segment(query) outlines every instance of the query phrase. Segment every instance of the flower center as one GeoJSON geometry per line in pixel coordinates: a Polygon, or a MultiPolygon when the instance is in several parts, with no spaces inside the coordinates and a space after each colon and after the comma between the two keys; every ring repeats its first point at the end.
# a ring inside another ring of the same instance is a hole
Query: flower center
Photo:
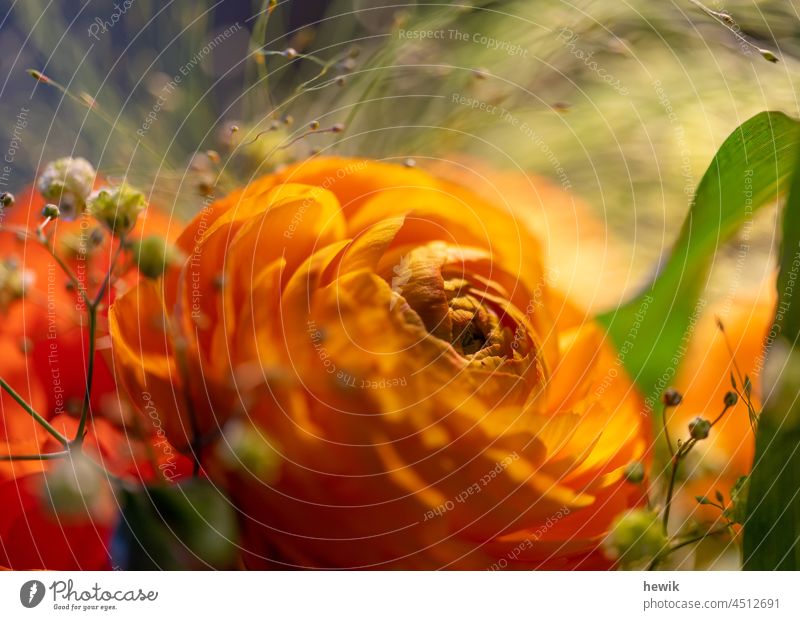
{"type": "Polygon", "coordinates": [[[523,358],[531,351],[532,344],[524,316],[512,306],[503,287],[478,273],[472,273],[476,257],[440,244],[433,244],[411,250],[401,256],[394,256],[391,277],[384,276],[391,284],[393,292],[404,299],[419,317],[430,334],[449,343],[458,354],[472,361],[481,362],[491,357],[511,360],[523,358]]]}
{"type": "Polygon", "coordinates": [[[444,291],[448,301],[448,316],[451,326],[451,333],[450,342],[458,353],[464,356],[468,356],[477,353],[493,342],[498,340],[496,331],[499,323],[498,317],[490,310],[484,307],[477,298],[463,291],[469,289],[469,283],[464,280],[449,280],[444,282],[444,291]]]}

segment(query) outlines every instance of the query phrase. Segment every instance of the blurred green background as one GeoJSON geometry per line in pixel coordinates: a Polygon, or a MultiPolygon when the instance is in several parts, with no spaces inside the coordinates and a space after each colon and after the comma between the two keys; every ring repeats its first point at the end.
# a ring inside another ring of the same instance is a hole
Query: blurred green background
{"type": "MultiPolygon", "coordinates": [[[[718,146],[735,127],[759,111],[772,108],[798,117],[796,92],[800,26],[797,3],[792,0],[710,0],[701,7],[690,0],[581,0],[566,2],[543,0],[436,3],[355,0],[340,2],[248,2],[240,0],[169,2],[151,0],[58,2],[3,0],[0,10],[0,108],[5,119],[0,148],[10,159],[3,189],[20,190],[46,161],[69,153],[88,157],[105,175],[122,176],[152,191],[152,200],[186,218],[199,208],[210,184],[217,195],[288,160],[305,157],[315,151],[416,161],[422,167],[435,167],[438,159],[478,158],[496,169],[546,177],[587,205],[604,230],[603,251],[621,253],[620,271],[606,270],[622,291],[637,288],[667,253],[688,208],[691,195],[718,146]],[[345,132],[312,135],[293,143],[316,118],[323,128],[346,122],[345,132]],[[25,74],[32,67],[69,88],[73,98],[25,74]],[[212,148],[222,155],[221,173],[205,158],[194,155],[212,148]],[[758,49],[773,52],[780,62],[769,62],[758,49]],[[276,54],[291,46],[299,56],[276,54]]],[[[763,279],[775,229],[775,209],[762,212],[746,230],[747,238],[724,248],[715,270],[718,293],[726,291],[736,270],[736,287],[754,286],[763,279]],[[736,261],[746,244],[747,261],[736,261]]]]}

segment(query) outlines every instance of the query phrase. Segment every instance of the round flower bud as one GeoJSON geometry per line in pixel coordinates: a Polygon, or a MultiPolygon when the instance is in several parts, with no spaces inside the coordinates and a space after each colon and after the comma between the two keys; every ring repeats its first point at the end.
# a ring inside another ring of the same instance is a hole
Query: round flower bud
{"type": "Polygon", "coordinates": [[[60,211],[57,205],[51,203],[47,203],[44,207],[42,211],[42,216],[46,218],[53,219],[57,219],[60,215],[60,211]]]}
{"type": "Polygon", "coordinates": [[[32,282],[32,274],[31,274],[20,269],[16,261],[12,259],[0,260],[0,312],[4,312],[9,309],[10,304],[24,297],[26,291],[32,282]]]}
{"type": "Polygon", "coordinates": [[[673,388],[669,388],[662,394],[662,400],[663,404],[669,407],[675,407],[681,403],[683,397],[682,394],[673,388]]]}
{"type": "Polygon", "coordinates": [[[778,63],[779,59],[774,53],[767,49],[758,49],[759,53],[761,54],[763,58],[772,63],[778,63]]]}
{"type": "Polygon", "coordinates": [[[619,516],[612,525],[611,530],[604,540],[603,547],[607,555],[611,558],[618,561],[622,567],[632,568],[645,561],[651,560],[666,546],[667,540],[658,516],[655,512],[644,509],[634,509],[619,516]]]}
{"type": "Polygon", "coordinates": [[[124,183],[116,187],[100,189],[91,194],[87,202],[90,214],[106,227],[113,234],[118,236],[126,234],[132,230],[134,226],[139,213],[146,205],[144,194],[124,183]]]}
{"type": "Polygon", "coordinates": [[[728,391],[724,397],[724,403],[726,407],[732,407],[736,405],[738,401],[738,395],[732,391],[728,391]]]}
{"type": "Polygon", "coordinates": [[[176,264],[182,260],[183,256],[175,247],[168,243],[164,238],[155,235],[146,237],[132,244],[133,253],[140,273],[147,278],[154,279],[161,277],[168,266],[176,264]]]}
{"type": "Polygon", "coordinates": [[[75,454],[59,461],[57,465],[46,475],[41,492],[46,505],[59,519],[72,520],[82,520],[88,517],[93,519],[109,517],[113,514],[114,506],[113,494],[107,476],[83,454],[75,454]]]}
{"type": "Polygon", "coordinates": [[[216,446],[216,454],[222,467],[226,470],[232,472],[241,472],[254,477],[263,482],[274,482],[278,475],[282,459],[272,444],[271,440],[249,422],[241,419],[235,419],[226,424],[222,436],[216,446]]]}
{"type": "Polygon", "coordinates": [[[689,428],[690,434],[693,439],[700,440],[707,438],[711,428],[711,423],[707,420],[698,416],[689,423],[689,428]]]}
{"type": "Polygon", "coordinates": [[[636,461],[628,464],[624,471],[624,476],[626,481],[633,484],[640,484],[644,479],[645,475],[645,471],[643,463],[636,461]]]}
{"type": "Polygon", "coordinates": [[[0,195],[0,207],[4,207],[2,208],[13,206],[14,202],[15,202],[15,198],[13,194],[9,192],[2,192],[0,195]]]}
{"type": "Polygon", "coordinates": [[[37,181],[37,188],[44,198],[58,203],[65,218],[72,218],[83,212],[86,206],[86,201],[92,190],[96,175],[96,171],[86,159],[67,157],[48,163],[37,181]]]}

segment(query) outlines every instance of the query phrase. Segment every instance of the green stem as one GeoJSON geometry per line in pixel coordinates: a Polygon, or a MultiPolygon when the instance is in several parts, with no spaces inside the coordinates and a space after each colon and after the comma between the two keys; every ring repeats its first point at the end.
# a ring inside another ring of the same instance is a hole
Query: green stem
{"type": "Polygon", "coordinates": [[[667,414],[669,407],[665,405],[663,409],[662,416],[662,421],[663,431],[665,436],[665,440],[671,456],[674,457],[675,455],[675,451],[672,444],[669,433],[668,428],[667,414]]]}
{"type": "MultiPolygon", "coordinates": [[[[268,25],[271,14],[275,7],[276,3],[271,0],[264,0],[262,4],[262,10],[254,26],[251,41],[251,49],[259,52],[266,43],[266,37],[268,25]]],[[[263,88],[266,95],[267,103],[270,109],[274,108],[271,92],[269,88],[269,76],[262,53],[262,63],[256,63],[257,80],[259,84],[263,83],[263,88]]]]}
{"type": "Polygon", "coordinates": [[[710,427],[712,427],[718,423],[722,418],[728,410],[730,407],[726,404],[723,409],[721,413],[717,416],[711,424],[710,427]]]}
{"type": "Polygon", "coordinates": [[[93,300],[90,305],[96,308],[98,307],[111,281],[115,267],[122,252],[125,246],[125,236],[120,236],[118,247],[117,247],[109,265],[107,272],[93,300]]]}
{"type": "Polygon", "coordinates": [[[66,447],[70,441],[60,433],[42,416],[38,413],[11,387],[4,379],[0,378],[0,386],[28,413],[59,442],[66,447]]]}
{"type": "Polygon", "coordinates": [[[119,244],[109,264],[107,272],[94,298],[88,305],[89,335],[89,348],[87,366],[86,387],[77,431],[73,442],[77,447],[81,446],[84,439],[90,406],[91,394],[93,382],[94,368],[96,353],[97,329],[97,315],[99,306],[111,281],[116,264],[125,245],[125,239],[122,235],[119,240],[119,244]]]}
{"type": "Polygon", "coordinates": [[[97,305],[91,303],[88,308],[89,328],[89,350],[87,368],[86,387],[77,432],[73,442],[79,447],[82,443],[84,438],[90,405],[90,400],[93,381],[95,352],[96,352],[97,305]]]}
{"type": "Polygon", "coordinates": [[[695,439],[691,439],[678,449],[672,460],[672,470],[665,500],[663,520],[663,526],[664,534],[668,536],[668,525],[675,485],[680,462],[688,453],[693,447],[695,443],[695,439]]]}
{"type": "Polygon", "coordinates": [[[697,543],[710,536],[714,536],[727,531],[730,526],[731,525],[727,524],[720,527],[709,531],[695,537],[682,541],[670,547],[662,553],[660,553],[651,561],[646,570],[650,571],[655,569],[661,561],[677,550],[691,544],[697,543]]]}
{"type": "Polygon", "coordinates": [[[83,107],[88,107],[89,111],[93,113],[107,124],[112,132],[118,131],[132,143],[140,142],[145,149],[168,169],[172,170],[171,164],[165,159],[164,154],[139,136],[134,136],[128,127],[124,126],[120,121],[119,117],[113,118],[102,110],[99,105],[93,105],[87,106],[87,102],[82,99],[66,87],[48,76],[43,76],[47,79],[39,81],[56,89],[72,101],[83,107]]]}
{"type": "Polygon", "coordinates": [[[43,245],[69,279],[71,283],[79,293],[83,302],[87,305],[90,303],[86,289],[80,282],[72,271],[62,258],[56,253],[54,248],[49,245],[46,240],[41,240],[42,245],[43,245]]]}
{"type": "Polygon", "coordinates": [[[55,248],[48,243],[46,238],[23,228],[7,226],[0,226],[0,231],[8,232],[20,236],[39,242],[55,261],[68,278],[73,287],[79,292],[85,304],[89,304],[88,294],[73,272],[61,257],[55,252],[55,248]]]}
{"type": "Polygon", "coordinates": [[[190,427],[191,437],[190,446],[193,462],[193,476],[198,477],[201,469],[200,454],[200,433],[192,396],[189,382],[188,361],[187,361],[184,348],[176,348],[176,358],[178,373],[181,379],[190,427]]]}
{"type": "Polygon", "coordinates": [[[58,452],[32,455],[0,455],[0,462],[29,461],[39,461],[54,460],[58,458],[66,457],[70,452],[66,450],[58,452]]]}
{"type": "Polygon", "coordinates": [[[705,6],[697,0],[688,0],[693,4],[699,8],[713,19],[719,23],[728,30],[739,40],[753,49],[760,51],[759,47],[747,39],[730,24],[726,19],[727,15],[721,12],[712,10],[705,6]]]}

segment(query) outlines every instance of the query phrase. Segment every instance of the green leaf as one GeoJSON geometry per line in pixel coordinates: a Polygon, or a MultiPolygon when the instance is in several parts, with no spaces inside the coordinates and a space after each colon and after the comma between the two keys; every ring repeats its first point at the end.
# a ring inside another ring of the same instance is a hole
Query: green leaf
{"type": "MultiPolygon", "coordinates": [[[[800,359],[782,364],[773,360],[800,358],[794,350],[800,332],[800,173],[795,174],[800,162],[800,123],[780,112],[763,112],[745,122],[725,140],[704,176],[671,254],[652,283],[628,304],[597,318],[606,326],[629,371],[645,394],[645,402],[651,411],[663,390],[671,384],[685,351],[696,319],[702,312],[706,302],[701,298],[713,254],[763,205],[780,199],[792,187],[784,214],[781,265],[778,281],[779,304],[770,340],[776,340],[767,362],[780,369],[772,391],[764,390],[769,395],[758,426],[755,460],[749,482],[746,503],[743,496],[734,500],[736,521],[747,515],[744,530],[744,557],[746,569],[800,569],[800,398],[800,359]],[[791,372],[797,380],[786,381],[791,372]]],[[[752,387],[749,375],[744,380],[743,390],[749,398],[752,387]]]]}
{"type": "Polygon", "coordinates": [[[756,441],[756,452],[747,495],[743,550],[744,568],[750,570],[800,570],[800,399],[796,398],[800,390],[800,352],[790,348],[788,343],[782,340],[773,344],[768,366],[782,375],[772,389],[759,420],[756,441]]]}
{"type": "Polygon", "coordinates": [[[670,257],[653,282],[635,298],[623,306],[598,317],[624,358],[624,365],[643,391],[648,408],[652,410],[662,391],[669,386],[682,357],[694,322],[706,304],[701,297],[711,260],[716,250],[733,236],[741,225],[750,218],[756,209],[777,199],[785,193],[788,179],[795,167],[800,139],[800,123],[779,112],[762,112],[745,122],[726,139],[703,177],[670,257]]]}
{"type": "Polygon", "coordinates": [[[121,490],[122,512],[121,521],[113,540],[112,553],[115,565],[124,570],[173,570],[230,569],[236,567],[238,531],[235,514],[228,500],[207,481],[191,480],[178,485],[162,485],[121,490]]]}
{"type": "Polygon", "coordinates": [[[800,391],[800,353],[797,348],[800,331],[800,285],[797,281],[800,274],[800,165],[794,175],[783,216],[779,274],[777,280],[778,305],[768,341],[771,345],[763,375],[764,410],[759,418],[755,454],[748,495],[743,547],[745,568],[755,570],[800,570],[800,402],[797,396],[800,391]]]}

